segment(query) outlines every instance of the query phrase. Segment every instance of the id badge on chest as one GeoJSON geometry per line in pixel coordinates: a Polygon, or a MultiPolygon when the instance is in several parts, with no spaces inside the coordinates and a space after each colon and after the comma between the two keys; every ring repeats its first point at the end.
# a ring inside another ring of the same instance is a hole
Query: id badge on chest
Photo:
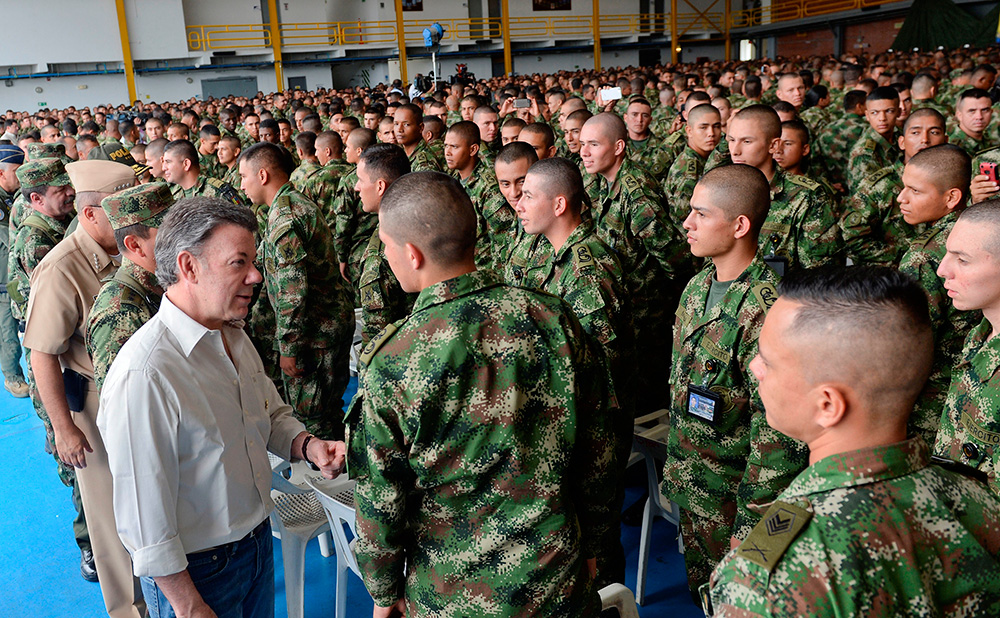
{"type": "Polygon", "coordinates": [[[711,424],[714,424],[717,413],[722,412],[724,400],[720,395],[705,387],[690,384],[688,388],[687,411],[690,414],[711,424]]]}

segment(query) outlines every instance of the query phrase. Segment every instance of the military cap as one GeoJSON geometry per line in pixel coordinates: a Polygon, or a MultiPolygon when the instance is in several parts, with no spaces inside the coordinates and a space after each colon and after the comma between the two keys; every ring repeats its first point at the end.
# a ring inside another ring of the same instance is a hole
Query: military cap
{"type": "Polygon", "coordinates": [[[23,164],[25,157],[24,152],[17,146],[12,144],[0,144],[0,163],[23,164]]]}
{"type": "Polygon", "coordinates": [[[135,185],[136,177],[132,168],[127,165],[111,161],[95,160],[87,160],[66,164],[66,170],[77,192],[90,192],[113,193],[135,185]]]}
{"type": "Polygon", "coordinates": [[[151,169],[151,167],[137,163],[126,148],[119,141],[112,141],[93,148],[88,154],[88,160],[104,160],[113,161],[127,165],[131,167],[137,177],[151,169]]]}
{"type": "Polygon", "coordinates": [[[16,175],[22,187],[27,188],[43,186],[63,186],[72,184],[62,161],[54,158],[45,158],[36,160],[29,160],[17,169],[16,175]]]}
{"type": "Polygon", "coordinates": [[[108,217],[114,231],[135,224],[142,224],[152,228],[158,228],[162,222],[170,206],[175,202],[167,183],[155,182],[131,187],[103,199],[101,205],[108,217]]]}
{"type": "Polygon", "coordinates": [[[65,145],[61,143],[48,143],[34,142],[27,145],[27,159],[30,161],[47,158],[55,158],[60,159],[64,164],[72,161],[67,155],[65,149],[65,145]]]}

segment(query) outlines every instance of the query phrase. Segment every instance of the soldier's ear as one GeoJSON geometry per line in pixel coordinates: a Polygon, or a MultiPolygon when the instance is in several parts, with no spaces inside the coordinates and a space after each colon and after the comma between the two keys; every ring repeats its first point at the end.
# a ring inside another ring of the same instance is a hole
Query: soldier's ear
{"type": "Polygon", "coordinates": [[[813,402],[806,402],[813,408],[814,422],[825,429],[831,429],[837,426],[844,420],[849,410],[848,398],[841,385],[834,383],[823,383],[815,386],[811,392],[810,397],[814,397],[813,402]]]}

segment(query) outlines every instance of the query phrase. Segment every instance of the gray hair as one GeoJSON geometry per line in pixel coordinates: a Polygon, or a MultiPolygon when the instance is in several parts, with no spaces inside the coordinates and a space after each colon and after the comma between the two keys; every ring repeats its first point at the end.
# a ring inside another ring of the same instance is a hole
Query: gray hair
{"type": "Polygon", "coordinates": [[[236,205],[220,198],[196,196],[179,200],[172,206],[160,226],[155,246],[156,276],[159,283],[165,289],[178,282],[177,258],[181,252],[187,251],[196,257],[200,257],[206,244],[216,229],[224,224],[232,224],[245,229],[256,235],[258,231],[258,224],[254,214],[248,207],[236,205]]]}

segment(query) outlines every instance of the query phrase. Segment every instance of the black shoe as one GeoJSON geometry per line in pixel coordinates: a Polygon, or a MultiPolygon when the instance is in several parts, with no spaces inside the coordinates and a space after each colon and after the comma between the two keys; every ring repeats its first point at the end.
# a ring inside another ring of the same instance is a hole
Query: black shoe
{"type": "Polygon", "coordinates": [[[80,567],[82,578],[89,582],[98,582],[98,574],[95,566],[93,553],[91,549],[81,550],[81,560],[80,567]]]}

